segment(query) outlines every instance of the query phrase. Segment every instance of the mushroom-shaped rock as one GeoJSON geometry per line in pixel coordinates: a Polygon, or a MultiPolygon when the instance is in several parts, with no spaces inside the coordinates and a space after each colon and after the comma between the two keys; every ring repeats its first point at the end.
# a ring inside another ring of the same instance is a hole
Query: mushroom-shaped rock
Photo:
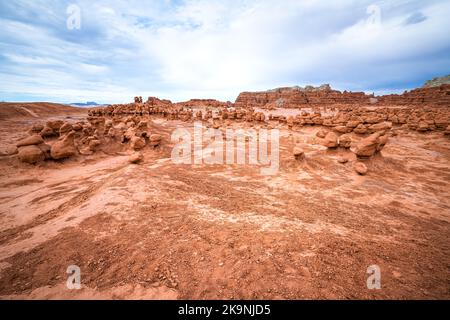
{"type": "Polygon", "coordinates": [[[51,159],[51,146],[45,143],[41,143],[43,144],[35,145],[44,153],[45,157],[45,160],[51,159]]]}
{"type": "Polygon", "coordinates": [[[386,133],[386,135],[383,135],[378,138],[378,142],[377,151],[381,151],[384,146],[385,146],[389,139],[389,137],[386,133]]]}
{"type": "Polygon", "coordinates": [[[153,147],[159,146],[162,140],[162,136],[158,134],[152,134],[150,137],[150,145],[153,147]]]}
{"type": "Polygon", "coordinates": [[[74,132],[70,132],[63,138],[54,143],[51,148],[51,157],[56,160],[67,158],[76,155],[77,151],[74,144],[74,132]]]}
{"type": "Polygon", "coordinates": [[[147,121],[140,121],[137,126],[136,129],[136,135],[144,138],[148,136],[148,125],[147,121]]]}
{"type": "Polygon", "coordinates": [[[358,127],[361,123],[360,121],[356,120],[351,120],[347,122],[346,127],[349,128],[353,128],[351,129],[358,127]]]}
{"type": "Polygon", "coordinates": [[[44,143],[44,141],[40,135],[33,135],[19,141],[16,145],[18,148],[21,147],[33,145],[38,145],[42,143],[44,143]]]}
{"type": "Polygon", "coordinates": [[[339,146],[345,148],[350,148],[352,141],[351,135],[349,134],[344,134],[339,137],[339,146]]]}
{"type": "Polygon", "coordinates": [[[81,148],[77,151],[80,153],[80,154],[85,156],[92,155],[94,152],[88,148],[90,147],[88,146],[81,148]]]}
{"type": "Polygon", "coordinates": [[[326,131],[322,129],[320,130],[316,133],[316,136],[319,138],[323,138],[321,139],[325,138],[326,134],[327,136],[327,131],[326,131]]]}
{"type": "Polygon", "coordinates": [[[69,132],[72,131],[73,127],[70,123],[65,123],[60,127],[59,131],[60,135],[64,135],[69,132]]]}
{"type": "Polygon", "coordinates": [[[53,129],[48,126],[45,126],[40,133],[41,136],[45,138],[47,137],[51,137],[57,135],[57,134],[53,129]]]}
{"type": "Polygon", "coordinates": [[[363,139],[351,147],[351,151],[357,155],[359,157],[369,157],[374,155],[378,150],[381,141],[385,143],[384,138],[382,139],[379,138],[384,135],[384,132],[377,132],[364,139],[363,139]]]}
{"type": "Polygon", "coordinates": [[[372,132],[382,131],[391,129],[392,127],[392,123],[390,122],[383,122],[375,124],[374,124],[369,127],[369,130],[372,132]]]}
{"type": "Polygon", "coordinates": [[[419,123],[417,127],[417,131],[424,132],[430,130],[430,126],[425,122],[423,121],[419,123]]]}
{"type": "Polygon", "coordinates": [[[143,159],[143,155],[141,153],[137,152],[135,153],[130,156],[128,161],[131,163],[136,164],[142,161],[143,159]]]}
{"type": "Polygon", "coordinates": [[[305,158],[305,154],[303,149],[297,146],[295,148],[294,146],[293,154],[296,160],[301,160],[305,158]]]}
{"type": "Polygon", "coordinates": [[[28,132],[31,134],[39,134],[44,128],[45,127],[41,124],[36,124],[32,126],[28,132]]]}
{"type": "Polygon", "coordinates": [[[48,121],[46,124],[46,126],[50,128],[56,132],[58,132],[60,128],[64,125],[64,121],[60,120],[55,120],[57,121],[48,121]]]}
{"type": "Polygon", "coordinates": [[[326,147],[329,148],[336,148],[338,145],[338,136],[333,132],[329,132],[325,137],[322,144],[326,147]]]}
{"type": "Polygon", "coordinates": [[[31,164],[34,164],[45,160],[45,155],[44,153],[38,146],[34,145],[30,145],[19,148],[18,155],[20,161],[31,164]]]}
{"type": "Polygon", "coordinates": [[[89,142],[89,146],[88,147],[90,151],[96,151],[101,144],[101,141],[97,139],[94,139],[89,142]]]}
{"type": "Polygon", "coordinates": [[[348,133],[352,131],[352,128],[349,128],[345,126],[336,126],[335,128],[334,126],[334,131],[338,132],[339,133],[348,133]]]}
{"type": "Polygon", "coordinates": [[[344,164],[348,162],[349,161],[348,158],[347,158],[343,156],[339,156],[337,159],[338,163],[344,164]]]}
{"type": "Polygon", "coordinates": [[[140,137],[134,136],[133,136],[130,141],[131,142],[130,145],[133,150],[140,150],[145,147],[146,143],[145,139],[140,137]]]}
{"type": "Polygon", "coordinates": [[[368,132],[368,131],[367,127],[363,124],[360,124],[352,131],[358,134],[364,134],[368,132]]]}
{"type": "Polygon", "coordinates": [[[72,127],[73,130],[76,131],[81,131],[83,129],[82,125],[77,123],[78,124],[74,124],[72,127]]]}
{"type": "Polygon", "coordinates": [[[113,126],[113,121],[109,119],[105,121],[105,128],[109,129],[110,128],[113,126]]]}
{"type": "Polygon", "coordinates": [[[366,174],[368,170],[365,164],[361,162],[355,162],[353,167],[356,172],[361,175],[365,175],[366,174]]]}
{"type": "Polygon", "coordinates": [[[127,129],[124,135],[124,136],[126,140],[130,140],[134,137],[136,136],[136,132],[135,128],[130,127],[130,128],[127,129]]]}

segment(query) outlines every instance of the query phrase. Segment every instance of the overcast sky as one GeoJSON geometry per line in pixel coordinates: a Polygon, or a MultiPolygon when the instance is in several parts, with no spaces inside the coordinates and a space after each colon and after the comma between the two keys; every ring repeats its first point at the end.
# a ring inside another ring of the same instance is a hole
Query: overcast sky
{"type": "Polygon", "coordinates": [[[282,86],[331,84],[335,89],[381,93],[398,92],[420,86],[428,79],[450,73],[450,0],[339,1],[311,0],[159,0],[64,1],[60,0],[0,1],[0,101],[52,101],[65,103],[91,101],[102,103],[127,102],[135,95],[160,97],[178,101],[194,98],[214,98],[233,101],[241,91],[264,90],[282,86]]]}

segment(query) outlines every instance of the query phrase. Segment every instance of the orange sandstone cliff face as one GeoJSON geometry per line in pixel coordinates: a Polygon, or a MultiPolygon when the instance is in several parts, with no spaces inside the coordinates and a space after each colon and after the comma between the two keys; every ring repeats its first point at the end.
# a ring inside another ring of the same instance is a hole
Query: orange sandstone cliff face
{"type": "Polygon", "coordinates": [[[424,88],[420,88],[405,92],[401,95],[386,95],[378,98],[380,104],[385,105],[413,105],[415,106],[420,105],[443,106],[450,106],[450,84],[444,84],[437,87],[424,88]]]}
{"type": "Polygon", "coordinates": [[[248,108],[253,107],[266,109],[279,108],[294,108],[320,106],[345,105],[366,105],[370,104],[379,105],[411,105],[416,106],[420,105],[441,106],[450,106],[450,85],[445,84],[438,87],[428,88],[421,88],[406,92],[400,95],[389,95],[377,97],[360,92],[352,92],[332,90],[329,85],[324,85],[317,88],[311,87],[302,88],[300,87],[280,88],[262,92],[244,92],[239,95],[235,103],[235,107],[248,108]]]}
{"type": "MultiPolygon", "coordinates": [[[[417,107],[424,106],[435,107],[450,106],[450,84],[445,84],[435,87],[426,87],[404,92],[403,94],[393,94],[381,96],[370,95],[363,92],[354,92],[334,90],[327,84],[318,87],[306,86],[305,88],[299,87],[287,87],[259,92],[241,92],[235,102],[224,102],[212,99],[193,99],[183,102],[173,103],[169,100],[165,100],[150,96],[145,104],[151,107],[155,107],[166,108],[170,107],[183,108],[200,108],[204,107],[219,108],[225,108],[232,107],[245,109],[258,108],[266,109],[287,108],[297,108],[347,106],[410,106],[417,107]]],[[[142,105],[143,102],[141,97],[135,97],[135,103],[142,105]]],[[[122,108],[134,108],[134,104],[123,105],[122,108]]]]}
{"type": "Polygon", "coordinates": [[[342,92],[331,89],[329,85],[324,85],[317,88],[309,86],[305,88],[297,87],[280,88],[262,92],[244,92],[239,95],[235,103],[235,106],[245,108],[249,107],[266,108],[295,108],[309,106],[314,106],[338,104],[370,104],[370,98],[374,97],[361,92],[342,92]]]}

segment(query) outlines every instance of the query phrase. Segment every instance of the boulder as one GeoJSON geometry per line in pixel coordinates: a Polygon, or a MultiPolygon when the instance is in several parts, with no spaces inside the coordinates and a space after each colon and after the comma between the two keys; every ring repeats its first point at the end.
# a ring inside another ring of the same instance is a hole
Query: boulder
{"type": "Polygon", "coordinates": [[[101,141],[97,139],[94,139],[90,141],[88,146],[89,150],[94,152],[95,151],[96,151],[101,144],[101,141]]]}
{"type": "Polygon", "coordinates": [[[387,135],[383,135],[378,138],[378,142],[377,151],[381,151],[384,146],[385,146],[389,139],[389,136],[387,135]]]}
{"type": "Polygon", "coordinates": [[[366,174],[368,170],[365,164],[361,162],[355,162],[353,167],[356,172],[361,175],[365,175],[366,174]]]}
{"type": "Polygon", "coordinates": [[[63,125],[64,125],[64,121],[60,120],[55,120],[57,121],[48,121],[46,124],[46,126],[52,129],[53,131],[58,132],[63,125]]]}
{"type": "Polygon", "coordinates": [[[64,123],[60,128],[59,131],[60,135],[64,135],[69,132],[73,130],[73,126],[72,125],[68,123],[64,123]]]}
{"type": "Polygon", "coordinates": [[[113,125],[113,121],[109,119],[105,121],[105,128],[108,129],[112,127],[113,125]]]}
{"type": "Polygon", "coordinates": [[[338,147],[338,136],[333,132],[329,132],[323,140],[322,145],[328,148],[334,148],[338,147]]]}
{"type": "Polygon", "coordinates": [[[349,134],[344,134],[339,137],[339,146],[345,148],[350,148],[352,141],[351,135],[349,134]]]}
{"type": "Polygon", "coordinates": [[[40,133],[40,134],[43,138],[50,137],[58,135],[57,134],[53,129],[47,126],[45,126],[40,133]]]}
{"type": "Polygon", "coordinates": [[[369,127],[369,131],[372,132],[376,132],[380,131],[389,130],[392,128],[392,123],[390,122],[379,122],[381,123],[374,124],[369,127]]]}
{"type": "Polygon", "coordinates": [[[19,141],[16,145],[18,148],[21,147],[33,145],[38,145],[44,143],[44,141],[40,135],[33,135],[19,141]]]}
{"type": "Polygon", "coordinates": [[[90,147],[88,146],[81,148],[77,151],[80,153],[80,154],[85,156],[92,155],[94,152],[88,148],[90,147]]]}
{"type": "Polygon", "coordinates": [[[131,163],[136,164],[142,161],[143,159],[143,155],[140,153],[135,153],[130,156],[128,161],[131,163]]]}
{"type": "Polygon", "coordinates": [[[73,130],[76,131],[81,131],[83,129],[82,125],[77,123],[78,124],[74,124],[72,127],[73,130]]]}
{"type": "Polygon", "coordinates": [[[352,131],[358,134],[364,134],[368,132],[368,130],[366,126],[362,124],[359,125],[352,131]]]}
{"type": "Polygon", "coordinates": [[[20,160],[20,161],[31,164],[34,164],[45,160],[45,155],[43,151],[38,147],[35,145],[27,145],[29,146],[24,146],[18,149],[18,156],[20,160]]]}
{"type": "Polygon", "coordinates": [[[140,150],[144,148],[146,144],[146,143],[145,139],[140,137],[134,136],[133,136],[130,141],[131,142],[130,145],[133,150],[140,150]]]}
{"type": "Polygon", "coordinates": [[[43,152],[45,156],[45,160],[47,160],[51,159],[51,146],[47,144],[43,143],[36,146],[43,152]]]}
{"type": "Polygon", "coordinates": [[[159,146],[162,140],[162,136],[158,134],[152,134],[149,139],[150,140],[150,144],[152,147],[156,147],[159,146]]]}
{"type": "Polygon", "coordinates": [[[430,130],[430,128],[429,124],[423,121],[421,121],[418,125],[416,129],[417,131],[424,132],[430,130]]]}
{"type": "Polygon", "coordinates": [[[136,129],[136,135],[140,137],[146,138],[148,135],[148,125],[147,121],[140,121],[137,126],[136,129]]]}
{"type": "Polygon", "coordinates": [[[77,149],[75,148],[74,141],[74,132],[70,132],[65,136],[61,139],[54,143],[51,148],[51,157],[56,160],[67,158],[73,156],[77,154],[77,149]]]}
{"type": "Polygon", "coordinates": [[[301,160],[305,158],[305,154],[303,149],[297,146],[295,148],[294,146],[293,154],[296,160],[301,160]]]}
{"type": "Polygon", "coordinates": [[[107,132],[107,136],[111,138],[117,138],[117,139],[121,137],[123,135],[121,130],[117,128],[114,127],[110,128],[107,132]]]}
{"type": "Polygon", "coordinates": [[[126,140],[130,140],[134,137],[136,136],[136,132],[135,128],[131,127],[127,129],[124,135],[124,136],[126,140]]]}
{"type": "Polygon", "coordinates": [[[45,127],[41,124],[36,124],[32,126],[28,132],[32,135],[35,134],[39,134],[44,128],[45,127]]]}
{"type": "Polygon", "coordinates": [[[359,124],[360,126],[361,122],[357,120],[350,120],[352,121],[348,121],[346,125],[347,128],[352,128],[350,129],[356,128],[359,124]]]}
{"type": "Polygon", "coordinates": [[[338,163],[344,164],[348,162],[349,161],[348,158],[341,156],[340,155],[337,159],[338,163]]]}
{"type": "Polygon", "coordinates": [[[339,133],[348,133],[352,131],[352,128],[349,128],[345,126],[336,126],[335,128],[334,126],[334,131],[338,132],[339,133]]]}
{"type": "Polygon", "coordinates": [[[361,140],[353,146],[351,147],[351,151],[357,155],[359,157],[369,157],[374,155],[377,151],[381,150],[380,146],[382,147],[387,142],[386,138],[381,138],[380,140],[380,137],[384,136],[384,132],[377,132],[364,139],[361,140]]]}
{"type": "Polygon", "coordinates": [[[320,130],[316,133],[316,136],[323,139],[327,135],[327,131],[326,131],[322,129],[320,130]]]}

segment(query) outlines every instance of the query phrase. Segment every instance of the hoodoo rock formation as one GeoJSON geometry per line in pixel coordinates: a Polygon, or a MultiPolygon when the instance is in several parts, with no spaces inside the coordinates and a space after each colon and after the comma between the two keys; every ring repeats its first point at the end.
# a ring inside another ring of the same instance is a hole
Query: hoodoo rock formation
{"type": "MultiPolygon", "coordinates": [[[[148,125],[151,117],[160,117],[167,120],[180,120],[184,122],[203,121],[208,122],[210,127],[217,129],[229,127],[234,122],[243,123],[251,127],[257,124],[266,128],[284,127],[290,130],[297,130],[304,126],[318,126],[322,128],[315,134],[324,147],[331,149],[349,149],[358,157],[370,157],[381,150],[397,129],[413,130],[423,133],[430,131],[441,131],[448,137],[450,130],[450,99],[450,85],[444,84],[439,86],[416,89],[400,95],[390,95],[378,97],[359,92],[343,92],[332,90],[330,86],[281,88],[264,92],[242,92],[234,103],[217,101],[212,99],[193,99],[186,102],[173,103],[169,100],[150,97],[144,102],[143,97],[134,97],[134,103],[113,105],[89,110],[87,121],[71,123],[60,120],[48,121],[44,124],[35,124],[26,132],[30,135],[17,143],[18,156],[23,162],[36,163],[48,159],[60,160],[77,155],[91,155],[99,151],[127,149],[134,152],[148,148],[153,149],[160,146],[163,138],[158,132],[150,132],[148,125]]],[[[297,152],[295,156],[298,160],[304,156],[297,152]]]]}
{"type": "Polygon", "coordinates": [[[235,103],[196,99],[176,103],[154,97],[130,97],[130,103],[103,106],[71,113],[67,111],[40,114],[30,105],[18,103],[15,109],[29,115],[6,121],[1,120],[0,158],[2,190],[0,244],[0,295],[0,299],[43,298],[99,298],[108,291],[115,298],[162,298],[168,293],[181,299],[267,299],[340,298],[446,299],[450,297],[448,236],[450,232],[450,119],[449,86],[441,85],[383,97],[332,90],[329,86],[278,89],[262,93],[242,93],[235,103]],[[381,265],[387,282],[386,290],[369,292],[365,286],[367,265],[381,265]],[[82,295],[66,290],[65,279],[67,265],[78,264],[84,271],[82,295]],[[210,271],[211,277],[205,280],[203,270],[210,271]]]}

